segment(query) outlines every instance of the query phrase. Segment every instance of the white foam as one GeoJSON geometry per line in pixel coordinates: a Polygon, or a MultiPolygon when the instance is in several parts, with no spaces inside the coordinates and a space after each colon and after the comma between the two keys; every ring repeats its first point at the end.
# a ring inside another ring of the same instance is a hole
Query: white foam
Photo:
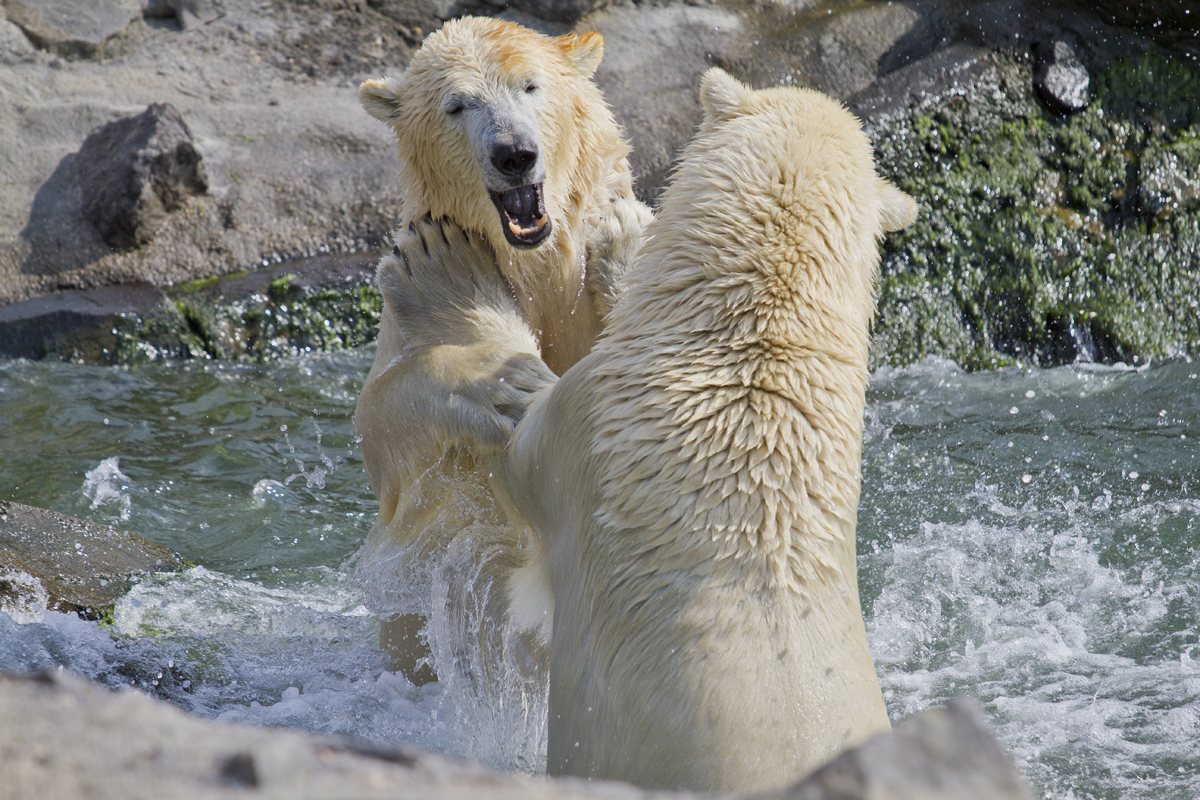
{"type": "Polygon", "coordinates": [[[115,506],[120,521],[129,521],[131,513],[132,504],[129,492],[134,483],[119,469],[119,457],[115,456],[104,459],[98,466],[86,473],[82,494],[91,501],[91,510],[96,510],[102,507],[115,506]]]}

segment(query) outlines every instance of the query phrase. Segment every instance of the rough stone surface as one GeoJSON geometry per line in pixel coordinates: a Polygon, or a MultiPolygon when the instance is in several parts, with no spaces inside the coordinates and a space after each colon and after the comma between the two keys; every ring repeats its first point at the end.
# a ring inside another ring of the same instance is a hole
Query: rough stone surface
{"type": "Polygon", "coordinates": [[[132,21],[141,17],[142,9],[140,0],[90,0],[86,3],[75,0],[4,0],[4,7],[9,21],[19,26],[37,46],[60,55],[90,57],[98,54],[109,40],[126,29],[132,21]]]}
{"type": "Polygon", "coordinates": [[[131,690],[111,693],[64,672],[31,679],[0,677],[0,720],[23,720],[23,725],[0,724],[0,796],[16,798],[88,798],[92,800],[197,800],[238,797],[287,800],[327,798],[477,800],[481,798],[522,800],[604,798],[615,800],[689,797],[680,795],[646,792],[622,785],[571,780],[552,780],[488,772],[478,766],[424,753],[408,747],[383,748],[295,732],[230,725],[189,717],[178,709],[131,690]]]}
{"type": "Polygon", "coordinates": [[[53,511],[0,500],[0,594],[23,603],[45,591],[47,607],[63,611],[76,611],[93,618],[127,591],[133,579],[155,572],[171,571],[180,568],[180,559],[163,547],[134,534],[111,527],[67,516],[53,511]]]}
{"type": "Polygon", "coordinates": [[[980,720],[979,714],[969,702],[959,700],[952,703],[945,709],[926,711],[905,721],[893,733],[876,736],[861,746],[841,755],[783,794],[787,800],[922,800],[1032,800],[1028,789],[1009,758],[980,720]]]}
{"type": "Polygon", "coordinates": [[[1034,48],[1036,56],[1033,78],[1035,89],[1042,100],[1051,110],[1061,113],[1074,113],[1086,108],[1090,100],[1089,86],[1090,82],[1088,71],[1067,42],[1055,41],[1048,43],[1036,43],[1034,48]]]}
{"type": "MultiPolygon", "coordinates": [[[[404,746],[382,747],[285,730],[230,725],[190,717],[174,707],[131,690],[109,692],[61,670],[34,678],[0,677],[0,720],[24,720],[22,725],[0,725],[0,766],[5,769],[1,792],[16,798],[87,797],[91,800],[196,799],[252,796],[258,798],[438,798],[442,800],[548,799],[691,800],[696,794],[647,791],[620,783],[493,773],[467,762],[455,761],[404,746]]],[[[945,711],[925,712],[843,756],[786,791],[757,795],[755,800],[1028,800],[1029,795],[1005,754],[971,708],[955,704],[945,711]]]]}
{"type": "Polygon", "coordinates": [[[201,25],[208,24],[224,16],[226,12],[223,0],[167,0],[167,5],[172,9],[180,27],[185,31],[193,29],[201,25]]]}
{"type": "Polygon", "coordinates": [[[23,31],[16,25],[0,16],[0,63],[14,63],[33,54],[35,50],[33,45],[23,31]]]}
{"type": "Polygon", "coordinates": [[[82,196],[82,215],[97,228],[106,243],[115,248],[132,248],[148,243],[166,221],[167,214],[181,209],[191,197],[207,193],[208,181],[201,156],[192,141],[191,132],[177,110],[168,103],[151,104],[143,113],[107,123],[88,135],[75,159],[82,196]]]}
{"type": "Polygon", "coordinates": [[[660,6],[612,7],[587,17],[579,28],[599,31],[606,39],[605,56],[595,77],[630,140],[634,188],[642,199],[652,203],[662,189],[677,153],[690,138],[699,121],[698,90],[699,78],[710,66],[729,61],[744,47],[745,33],[743,19],[729,10],[681,5],[660,6]]]}
{"type": "Polygon", "coordinates": [[[518,15],[549,22],[570,25],[575,23],[588,14],[608,6],[613,0],[466,0],[457,4],[455,13],[464,12],[487,15],[512,15],[512,11],[518,15]]]}
{"type": "Polygon", "coordinates": [[[124,319],[149,316],[169,302],[162,291],[147,284],[135,284],[84,290],[68,290],[0,307],[0,357],[37,359],[54,354],[70,357],[73,352],[72,334],[88,340],[101,336],[124,319]]]}

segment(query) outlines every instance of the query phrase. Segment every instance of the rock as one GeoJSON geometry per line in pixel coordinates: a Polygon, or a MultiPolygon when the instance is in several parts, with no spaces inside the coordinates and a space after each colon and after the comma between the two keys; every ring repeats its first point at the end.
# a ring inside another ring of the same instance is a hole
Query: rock
{"type": "Polygon", "coordinates": [[[1078,58],[1069,44],[1060,40],[1048,43],[1040,42],[1035,44],[1035,64],[1033,76],[1034,87],[1040,99],[1053,111],[1065,114],[1079,112],[1086,108],[1090,100],[1089,88],[1090,80],[1087,69],[1078,58]]]}
{"type": "Polygon", "coordinates": [[[63,611],[76,611],[92,619],[127,591],[133,579],[153,573],[180,569],[180,559],[163,547],[134,534],[111,527],[67,516],[53,511],[0,500],[0,592],[8,596],[10,604],[14,597],[36,600],[41,596],[34,579],[44,593],[47,607],[63,611]]]}
{"type": "Polygon", "coordinates": [[[598,31],[606,38],[605,55],[595,77],[632,145],[630,159],[636,192],[644,201],[653,202],[664,184],[676,154],[690,138],[700,119],[698,92],[699,77],[712,65],[730,61],[743,45],[744,31],[740,16],[718,8],[675,5],[663,6],[610,7],[586,18],[577,28],[598,31]]]}
{"type": "Polygon", "coordinates": [[[319,798],[357,798],[361,800],[588,800],[689,800],[697,795],[646,791],[622,784],[490,772],[475,764],[425,753],[408,746],[380,746],[283,729],[256,728],[193,718],[172,706],[132,690],[109,691],[60,670],[32,678],[0,676],[0,719],[22,723],[0,725],[0,750],[4,759],[4,797],[51,798],[87,797],[91,800],[219,800],[244,796],[270,800],[315,800],[319,798]]]}
{"type": "Polygon", "coordinates": [[[1142,154],[1138,199],[1144,213],[1151,217],[1194,209],[1200,199],[1200,147],[1178,143],[1173,146],[1149,149],[1142,154]]]}
{"type": "Polygon", "coordinates": [[[861,746],[841,755],[787,791],[776,796],[781,800],[998,800],[1031,800],[1031,795],[1010,759],[983,723],[973,704],[958,699],[943,710],[929,710],[908,719],[893,732],[876,736],[861,746]]]}
{"type": "Polygon", "coordinates": [[[118,361],[141,360],[148,354],[138,343],[145,343],[167,358],[173,353],[172,343],[190,332],[199,338],[195,354],[213,358],[259,360],[313,351],[331,351],[362,345],[375,340],[383,301],[372,281],[377,257],[371,254],[321,256],[294,260],[270,268],[182,286],[172,291],[175,302],[187,320],[187,331],[151,327],[127,331],[126,346],[120,350],[118,361]]]}
{"type": "Polygon", "coordinates": [[[149,106],[143,113],[109,123],[92,132],[85,140],[75,161],[82,193],[82,211],[84,218],[92,222],[108,245],[119,248],[132,248],[148,243],[165,221],[166,215],[183,207],[189,197],[201,195],[208,191],[208,180],[201,156],[192,141],[191,133],[177,110],[169,104],[157,103],[149,106]]]}
{"type": "MultiPolygon", "coordinates": [[[[170,303],[162,291],[146,284],[58,292],[0,308],[0,357],[37,359],[56,354],[69,357],[75,354],[71,336],[76,335],[82,340],[97,343],[120,322],[131,317],[148,317],[170,303]]],[[[104,361],[99,353],[78,352],[79,360],[104,361]]]]}
{"type": "Polygon", "coordinates": [[[132,21],[141,17],[142,9],[140,0],[89,0],[85,3],[74,0],[3,0],[8,20],[20,27],[37,46],[63,56],[91,57],[101,53],[106,43],[126,29],[132,21]]]}
{"type": "Polygon", "coordinates": [[[469,0],[457,4],[454,12],[462,12],[489,15],[505,14],[521,21],[521,15],[529,15],[536,19],[521,24],[532,23],[532,27],[539,27],[535,20],[572,25],[588,14],[607,7],[612,0],[469,0]]]}
{"type": "Polygon", "coordinates": [[[949,46],[880,78],[867,88],[846,99],[847,107],[860,118],[875,137],[885,136],[890,127],[915,112],[935,108],[949,99],[962,96],[968,92],[989,91],[997,87],[998,78],[996,64],[987,49],[961,43],[949,46]]]}
{"type": "MultiPolygon", "coordinates": [[[[836,14],[765,14],[759,19],[754,44],[727,65],[739,78],[755,86],[792,85],[813,88],[842,100],[870,86],[881,74],[881,63],[915,32],[921,18],[916,11],[901,3],[853,4],[836,14]]],[[[927,55],[927,43],[920,42],[920,56],[927,55]]]]}
{"type": "MultiPolygon", "coordinates": [[[[600,800],[698,800],[698,796],[684,792],[649,791],[613,782],[494,773],[471,763],[422,752],[410,746],[381,746],[283,729],[261,729],[194,718],[169,705],[132,690],[110,692],[61,670],[31,678],[0,676],[0,719],[23,721],[21,725],[0,725],[0,750],[8,767],[5,788],[16,797],[88,797],[94,800],[209,800],[249,790],[262,800],[340,797],[395,799],[436,797],[440,800],[600,800]]],[[[1003,751],[972,710],[956,702],[944,711],[927,711],[847,753],[788,790],[756,795],[757,800],[1028,800],[1029,795],[1003,751]]]]}
{"type": "Polygon", "coordinates": [[[35,48],[23,31],[16,25],[0,17],[0,63],[10,63],[28,56],[35,52],[35,48]]]}
{"type": "Polygon", "coordinates": [[[182,30],[190,30],[202,25],[210,23],[222,17],[226,13],[223,0],[167,0],[167,4],[172,10],[182,30]]]}

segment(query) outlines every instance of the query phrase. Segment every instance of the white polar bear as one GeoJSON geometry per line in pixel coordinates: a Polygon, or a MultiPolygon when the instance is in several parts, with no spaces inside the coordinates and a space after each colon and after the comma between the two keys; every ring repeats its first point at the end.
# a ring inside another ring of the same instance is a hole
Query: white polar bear
{"type": "Polygon", "coordinates": [[[498,470],[517,510],[532,526],[540,580],[531,571],[514,586],[530,595],[514,604],[528,617],[546,588],[553,599],[547,768],[551,773],[624,780],[646,787],[741,793],[787,786],[841,751],[889,727],[859,607],[855,545],[869,335],[882,234],[913,222],[914,201],[875,173],[871,146],[858,121],[837,102],[814,91],[786,88],[753,91],[715,68],[702,81],[703,123],[684,155],[598,346],[535,400],[514,433],[498,470]]]}
{"type": "Polygon", "coordinates": [[[401,214],[394,253],[383,258],[377,272],[384,303],[376,356],[356,408],[356,426],[368,475],[379,500],[379,517],[356,562],[371,608],[385,618],[380,637],[393,655],[393,665],[418,681],[434,677],[417,666],[425,651],[416,637],[429,610],[429,557],[467,530],[490,542],[513,542],[516,535],[497,507],[478,458],[502,447],[524,408],[524,398],[572,365],[591,348],[607,316],[624,266],[637,250],[650,211],[633,197],[625,141],[591,76],[603,55],[603,38],[595,32],[548,37],[504,20],[468,17],[452,21],[428,37],[402,74],[365,82],[359,89],[364,108],[395,132],[400,165],[401,214]],[[448,256],[435,266],[449,292],[436,290],[434,274],[424,289],[412,287],[400,253],[421,243],[413,225],[441,217],[472,233],[471,255],[448,256]],[[460,298],[454,295],[473,274],[506,296],[513,317],[472,318],[449,339],[445,332],[460,298]],[[419,303],[403,293],[427,291],[419,303]]]}

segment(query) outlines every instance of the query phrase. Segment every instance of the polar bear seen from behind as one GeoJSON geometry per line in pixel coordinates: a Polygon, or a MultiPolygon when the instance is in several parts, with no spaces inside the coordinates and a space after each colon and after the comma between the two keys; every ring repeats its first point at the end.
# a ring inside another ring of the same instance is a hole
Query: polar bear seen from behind
{"type": "Polygon", "coordinates": [[[685,152],[597,348],[535,400],[513,434],[500,472],[516,508],[532,525],[552,600],[548,771],[628,781],[646,787],[741,793],[783,787],[889,724],[866,638],[857,585],[855,542],[869,335],[882,234],[911,224],[916,204],[875,172],[871,145],[856,118],[830,97],[793,87],[754,91],[715,68],[702,81],[703,123],[685,152]]]}

